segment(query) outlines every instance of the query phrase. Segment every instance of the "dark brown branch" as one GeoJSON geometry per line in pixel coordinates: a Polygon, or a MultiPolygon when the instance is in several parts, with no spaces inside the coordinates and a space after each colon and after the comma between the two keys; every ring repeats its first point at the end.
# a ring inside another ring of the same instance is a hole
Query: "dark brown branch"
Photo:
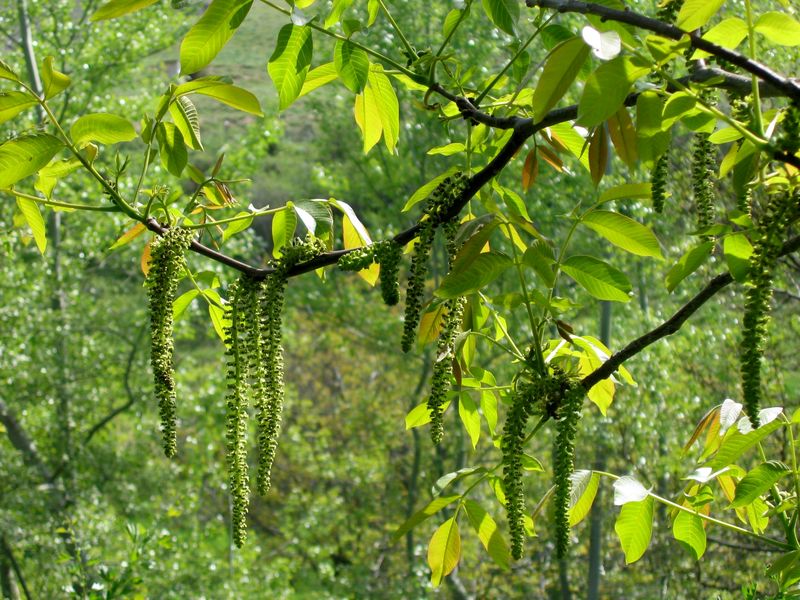
{"type": "Polygon", "coordinates": [[[5,428],[7,437],[11,443],[21,454],[25,462],[36,469],[39,473],[43,480],[49,482],[53,480],[53,475],[48,467],[41,457],[34,443],[29,437],[11,410],[1,398],[0,401],[0,422],[5,428]]]}
{"type": "Polygon", "coordinates": [[[0,536],[0,547],[6,555],[19,582],[25,596],[26,600],[32,600],[32,596],[28,587],[20,566],[5,536],[0,536]]]}
{"type": "MultiPolygon", "coordinates": [[[[710,299],[734,280],[729,273],[723,273],[715,277],[696,295],[677,311],[674,315],[657,327],[634,340],[622,349],[614,354],[599,367],[580,382],[588,390],[600,381],[609,377],[626,361],[642,351],[651,344],[678,331],[686,321],[710,299]]],[[[800,236],[796,236],[785,243],[781,250],[780,257],[800,249],[800,236]]]]}
{"type": "Polygon", "coordinates": [[[700,49],[739,67],[776,87],[789,97],[800,101],[800,84],[780,75],[768,67],[741,54],[709,42],[696,33],[687,32],[673,25],[627,10],[623,11],[614,9],[598,4],[583,2],[579,0],[526,0],[528,7],[538,7],[554,9],[562,13],[569,12],[594,15],[606,19],[631,25],[638,28],[648,30],[670,39],[677,40],[687,37],[693,47],[700,49]]]}
{"type": "Polygon", "coordinates": [[[88,430],[84,438],[84,446],[88,444],[97,432],[98,432],[119,415],[126,411],[135,404],[137,397],[130,385],[130,377],[132,373],[135,359],[142,338],[144,333],[147,329],[147,324],[141,327],[134,341],[130,342],[131,348],[127,356],[126,367],[124,377],[124,386],[128,400],[123,404],[113,409],[88,430]]]}

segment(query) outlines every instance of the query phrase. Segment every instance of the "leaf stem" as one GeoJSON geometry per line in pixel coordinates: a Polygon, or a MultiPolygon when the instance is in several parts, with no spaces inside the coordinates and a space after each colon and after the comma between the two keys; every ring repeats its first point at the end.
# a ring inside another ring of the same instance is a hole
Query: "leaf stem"
{"type": "Polygon", "coordinates": [[[533,33],[519,49],[511,59],[478,96],[473,102],[477,106],[479,106],[484,97],[488,94],[513,64],[522,54],[538,35],[541,31],[558,13],[556,11],[540,25],[536,29],[533,33]]]}
{"type": "MultiPolygon", "coordinates": [[[[751,74],[752,85],[753,103],[754,125],[757,135],[764,136],[763,119],[761,109],[761,105],[759,83],[759,79],[755,74],[751,74]]],[[[749,53],[752,60],[756,61],[756,53],[755,31],[754,27],[751,0],[745,0],[746,17],[748,32],[749,53]]]]}
{"type": "Polygon", "coordinates": [[[518,251],[514,239],[513,232],[510,223],[504,223],[510,241],[516,269],[531,329],[533,340],[533,347],[539,371],[542,375],[546,375],[546,366],[541,346],[541,335],[540,326],[534,317],[530,298],[527,290],[527,286],[521,264],[518,251]]]}
{"type": "MultiPolygon", "coordinates": [[[[793,549],[789,544],[759,534],[755,532],[704,514],[696,510],[674,502],[655,494],[648,490],[647,494],[655,500],[669,507],[694,515],[705,521],[722,527],[734,532],[751,537],[767,544],[785,551],[789,551],[793,549]]],[[[606,477],[617,480],[621,477],[604,471],[594,470],[593,472],[606,477]]]]}
{"type": "Polygon", "coordinates": [[[410,43],[388,9],[383,0],[378,0],[381,8],[388,20],[391,26],[397,34],[409,55],[412,60],[416,60],[418,57],[416,50],[410,43]]]}
{"type": "Polygon", "coordinates": [[[17,191],[13,189],[8,188],[6,189],[0,189],[0,192],[7,193],[19,198],[28,199],[43,205],[71,210],[79,210],[103,212],[118,212],[121,210],[116,206],[99,206],[80,204],[76,204],[53,200],[50,200],[33,195],[17,191]]]}
{"type": "MultiPolygon", "coordinates": [[[[398,62],[379,52],[369,47],[359,43],[347,37],[327,29],[311,21],[305,25],[325,35],[341,41],[347,41],[374,57],[398,70],[416,81],[423,84],[427,84],[427,82],[422,80],[419,74],[414,72],[398,62]]],[[[275,4],[269,0],[258,0],[263,4],[287,16],[291,16],[291,11],[275,4]]]]}

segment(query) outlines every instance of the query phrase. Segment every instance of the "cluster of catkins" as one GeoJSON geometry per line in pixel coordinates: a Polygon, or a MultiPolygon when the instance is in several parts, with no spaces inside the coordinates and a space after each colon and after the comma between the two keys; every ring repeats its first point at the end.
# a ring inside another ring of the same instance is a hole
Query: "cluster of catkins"
{"type": "Polygon", "coordinates": [[[571,477],[574,467],[574,449],[576,433],[585,391],[580,382],[570,378],[561,370],[554,369],[552,374],[544,376],[526,369],[516,380],[512,397],[512,405],[507,415],[502,439],[503,473],[508,524],[510,532],[512,556],[517,559],[522,557],[524,534],[523,516],[524,512],[524,494],[522,476],[522,458],[526,437],[526,430],[529,417],[538,413],[543,419],[552,418],[556,420],[556,435],[553,454],[554,476],[554,497],[557,553],[560,558],[566,555],[569,539],[569,523],[568,514],[571,489],[571,477]]]}
{"type": "Polygon", "coordinates": [[[460,198],[467,181],[466,177],[460,172],[442,181],[433,191],[427,200],[417,242],[414,247],[407,289],[404,322],[404,329],[401,344],[403,352],[409,352],[413,346],[419,322],[427,272],[427,265],[436,231],[441,226],[455,218],[451,213],[454,205],[460,198]]]}
{"type": "Polygon", "coordinates": [[[159,405],[164,451],[167,457],[173,457],[177,451],[176,432],[176,388],[174,374],[173,345],[173,303],[179,280],[182,276],[186,264],[184,255],[192,240],[191,230],[176,227],[168,229],[151,243],[149,269],[146,281],[149,300],[149,311],[151,323],[151,362],[154,379],[154,389],[159,405]]]}
{"type": "Polygon", "coordinates": [[[284,296],[289,270],[296,264],[308,261],[324,251],[324,245],[318,240],[310,236],[305,239],[297,238],[283,248],[281,258],[272,263],[273,271],[262,282],[244,275],[230,287],[230,299],[225,311],[230,324],[226,329],[226,339],[228,362],[227,429],[226,434],[229,477],[233,507],[233,532],[235,545],[242,546],[246,536],[246,519],[249,503],[249,479],[247,463],[247,416],[251,398],[256,410],[259,459],[256,488],[262,496],[269,491],[271,483],[271,470],[275,458],[280,430],[284,395],[284,382],[282,336],[282,315],[284,296]]]}
{"type": "Polygon", "coordinates": [[[360,271],[370,267],[374,262],[380,265],[379,278],[383,300],[389,306],[396,305],[399,301],[399,284],[398,279],[400,260],[402,252],[402,247],[392,240],[385,240],[360,248],[351,251],[339,258],[337,264],[339,268],[345,271],[360,271]]]}
{"type": "Polygon", "coordinates": [[[792,219],[797,216],[800,202],[800,193],[779,193],[769,198],[757,227],[761,236],[754,244],[754,249],[750,259],[750,266],[746,293],[740,354],[744,409],[754,428],[759,426],[759,409],[761,397],[761,366],[767,334],[770,305],[773,292],[773,271],[779,257],[782,246],[783,235],[792,219]]]}
{"type": "MultiPolygon", "coordinates": [[[[436,231],[441,228],[445,234],[449,269],[452,265],[459,247],[455,238],[458,230],[457,211],[453,210],[460,198],[468,180],[461,172],[445,179],[436,187],[427,200],[412,258],[406,294],[404,328],[401,345],[404,352],[408,352],[413,347],[422,307],[428,263],[436,231]]],[[[442,415],[452,373],[456,339],[463,315],[464,299],[458,298],[445,300],[442,312],[442,325],[437,344],[437,357],[433,369],[431,388],[427,403],[431,416],[431,436],[434,443],[439,443],[443,436],[442,415]]],[[[367,268],[376,261],[380,265],[380,279],[383,298],[387,305],[395,305],[399,299],[398,271],[402,248],[392,240],[373,244],[351,251],[339,258],[338,265],[344,271],[359,271],[367,268]]]]}

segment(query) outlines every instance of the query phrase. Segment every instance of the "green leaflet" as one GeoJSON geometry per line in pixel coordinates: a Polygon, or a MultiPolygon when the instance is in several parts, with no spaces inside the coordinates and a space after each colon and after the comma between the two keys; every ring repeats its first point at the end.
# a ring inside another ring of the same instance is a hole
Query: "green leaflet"
{"type": "Polygon", "coordinates": [[[442,524],[433,535],[430,541],[427,554],[428,562],[432,572],[431,577],[431,583],[437,588],[443,578],[455,569],[461,557],[461,539],[457,521],[453,516],[442,524]]]}
{"type": "Polygon", "coordinates": [[[56,70],[53,66],[54,59],[51,55],[44,59],[41,71],[41,75],[44,98],[49,99],[55,96],[67,88],[71,82],[70,78],[66,75],[56,70]]]}
{"type": "Polygon", "coordinates": [[[203,77],[179,85],[174,92],[174,97],[178,98],[188,94],[199,94],[207,96],[238,110],[259,116],[263,116],[258,99],[251,92],[213,77],[203,77]]]}
{"type": "Polygon", "coordinates": [[[91,21],[99,21],[114,18],[143,9],[157,2],[159,0],[111,0],[95,11],[91,18],[91,21]]]}
{"type": "Polygon", "coordinates": [[[39,206],[32,200],[25,198],[17,197],[17,205],[32,233],[36,244],[41,254],[44,254],[47,245],[46,228],[39,206]]]}
{"type": "Polygon", "coordinates": [[[615,113],[623,104],[634,82],[649,71],[649,66],[637,64],[629,57],[620,55],[613,59],[600,65],[589,77],[585,82],[584,90],[578,105],[578,117],[576,124],[586,127],[592,127],[601,123],[615,113]]]}
{"type": "Polygon", "coordinates": [[[672,529],[674,538],[682,543],[692,552],[694,559],[700,559],[703,555],[706,549],[707,540],[705,531],[702,520],[698,515],[683,511],[679,511],[674,519],[672,529]]]}
{"type": "Polygon", "coordinates": [[[70,129],[70,134],[75,145],[79,147],[84,147],[92,142],[110,145],[130,141],[136,138],[137,134],[131,123],[126,119],[117,115],[105,113],[98,113],[83,116],[76,120],[70,129]]]}
{"type": "Polygon", "coordinates": [[[736,486],[735,499],[730,503],[730,508],[739,508],[748,505],[765,493],[778,481],[791,471],[785,464],[778,461],[768,461],[759,465],[749,472],[736,486]]]}
{"type": "Polygon", "coordinates": [[[422,509],[416,512],[399,527],[395,532],[392,537],[395,542],[417,525],[424,521],[455,501],[461,498],[461,495],[450,495],[435,498],[422,509]]]}
{"type": "Polygon", "coordinates": [[[495,279],[507,269],[513,265],[513,261],[503,253],[493,251],[479,254],[471,262],[463,261],[457,270],[455,264],[452,270],[442,281],[440,286],[435,293],[437,297],[449,299],[467,295],[481,289],[495,279]]]}
{"type": "Polygon", "coordinates": [[[708,259],[712,252],[714,247],[714,242],[708,241],[688,250],[670,270],[667,274],[665,280],[666,286],[669,292],[674,291],[681,281],[690,275],[695,271],[708,259]]]}
{"type": "Polygon", "coordinates": [[[686,31],[693,31],[702,27],[710,20],[723,4],[725,0],[685,0],[677,16],[676,25],[680,28],[686,31]]]}
{"type": "Polygon", "coordinates": [[[501,534],[496,522],[488,512],[479,504],[475,501],[467,498],[464,502],[464,508],[471,526],[476,532],[482,544],[496,564],[506,570],[510,568],[511,560],[510,552],[506,543],[501,534]]]}
{"type": "Polygon", "coordinates": [[[188,161],[188,152],[180,130],[172,123],[164,122],[159,124],[156,134],[159,145],[160,155],[162,164],[166,170],[175,176],[180,177],[188,161]]]}
{"type": "Polygon", "coordinates": [[[273,244],[272,253],[275,258],[279,258],[282,256],[281,249],[289,243],[293,239],[297,223],[297,219],[296,214],[291,203],[287,203],[286,207],[273,215],[272,226],[272,234],[273,244]]]}
{"type": "Polygon", "coordinates": [[[573,82],[589,54],[590,49],[581,37],[574,37],[561,43],[553,49],[546,61],[531,101],[531,109],[534,115],[534,122],[540,122],[564,95],[573,82]]]}
{"type": "Polygon", "coordinates": [[[299,96],[310,67],[313,51],[312,31],[310,27],[287,24],[282,27],[279,33],[276,47],[268,63],[268,72],[274,83],[279,97],[279,109],[283,110],[293,103],[299,96]]]}
{"type": "Polygon", "coordinates": [[[253,0],[213,0],[197,23],[191,27],[181,43],[180,52],[181,73],[185,75],[198,72],[210,64],[219,52],[231,38],[250,10],[253,0]]]}
{"type": "Polygon", "coordinates": [[[623,505],[615,523],[615,529],[625,554],[626,564],[630,564],[640,559],[649,545],[652,534],[652,526],[654,507],[654,499],[648,495],[645,499],[637,502],[631,502],[623,505]]]}
{"type": "Polygon", "coordinates": [[[35,98],[26,92],[14,91],[0,93],[0,123],[4,123],[26,109],[34,106],[38,103],[35,98]]]}
{"type": "Polygon", "coordinates": [[[383,137],[387,149],[393,154],[399,138],[399,102],[390,81],[380,65],[371,65],[367,83],[362,93],[357,95],[355,100],[354,115],[357,124],[362,133],[363,141],[363,150],[365,154],[383,137]]]}
{"type": "Polygon", "coordinates": [[[641,256],[647,256],[659,259],[663,259],[658,239],[649,228],[628,217],[616,212],[601,210],[594,210],[585,214],[582,218],[581,223],[599,234],[616,246],[630,253],[641,256]]]}
{"type": "Polygon", "coordinates": [[[579,284],[591,295],[598,299],[621,302],[628,302],[630,298],[629,294],[632,289],[630,282],[622,272],[605,262],[590,256],[575,255],[568,258],[561,264],[561,270],[579,284]]]}
{"type": "Polygon", "coordinates": [[[64,147],[62,142],[55,137],[47,134],[34,134],[16,138],[0,145],[0,188],[6,188],[35,173],[43,167],[64,147]]]}
{"type": "Polygon", "coordinates": [[[334,65],[338,76],[348,89],[355,93],[361,93],[366,85],[370,70],[370,65],[367,53],[361,48],[357,46],[348,40],[338,40],[334,49],[334,65]]]}
{"type": "Polygon", "coordinates": [[[600,479],[600,475],[589,470],[582,470],[580,471],[575,471],[570,477],[572,481],[571,490],[571,497],[569,513],[569,523],[571,527],[577,525],[589,514],[599,488],[600,479]]]}
{"type": "Polygon", "coordinates": [[[515,35],[514,28],[519,18],[520,13],[518,0],[482,0],[483,7],[487,15],[493,24],[506,33],[510,35],[515,35]]]}

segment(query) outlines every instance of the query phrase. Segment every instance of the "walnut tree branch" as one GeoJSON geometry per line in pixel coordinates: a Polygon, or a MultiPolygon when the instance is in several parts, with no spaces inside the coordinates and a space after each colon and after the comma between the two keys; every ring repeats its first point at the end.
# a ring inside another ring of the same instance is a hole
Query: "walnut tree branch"
{"type": "Polygon", "coordinates": [[[780,75],[768,67],[741,54],[705,40],[698,34],[685,31],[673,25],[640,14],[629,10],[618,10],[601,5],[577,0],[525,0],[528,6],[554,9],[560,12],[591,14],[605,19],[628,24],[641,29],[645,29],[667,38],[677,40],[687,37],[693,47],[704,51],[739,67],[781,90],[786,96],[800,101],[800,83],[780,75]]]}
{"type": "MultiPolygon", "coordinates": [[[[626,361],[642,351],[653,343],[678,331],[686,321],[710,299],[734,280],[729,273],[723,273],[710,280],[703,289],[679,309],[675,314],[660,325],[631,342],[619,351],[613,354],[598,368],[582,379],[581,383],[588,390],[600,381],[609,377],[626,361]]],[[[800,234],[785,242],[779,256],[787,255],[800,249],[800,234]]]]}

